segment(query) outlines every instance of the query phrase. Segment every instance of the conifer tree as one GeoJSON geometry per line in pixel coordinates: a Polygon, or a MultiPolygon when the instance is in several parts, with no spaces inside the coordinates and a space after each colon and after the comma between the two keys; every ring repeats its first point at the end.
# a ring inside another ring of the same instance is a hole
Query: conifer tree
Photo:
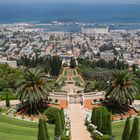
{"type": "Polygon", "coordinates": [[[45,119],[43,119],[44,126],[46,135],[46,140],[50,140],[48,129],[47,124],[45,119]]]}
{"type": "Polygon", "coordinates": [[[38,140],[47,140],[45,129],[44,122],[43,118],[41,118],[39,119],[38,130],[38,140]]]}
{"type": "Polygon", "coordinates": [[[98,116],[97,127],[99,131],[101,131],[102,125],[102,112],[101,107],[98,111],[98,116]]]}
{"type": "Polygon", "coordinates": [[[6,91],[6,107],[10,107],[10,103],[8,93],[6,91]]]}
{"type": "Polygon", "coordinates": [[[107,135],[108,133],[111,137],[112,133],[112,124],[111,119],[112,121],[112,117],[111,113],[109,113],[108,112],[107,117],[106,121],[107,119],[106,123],[107,129],[107,135]]]}
{"type": "Polygon", "coordinates": [[[134,119],[132,130],[130,135],[130,139],[128,140],[139,140],[139,121],[137,117],[134,119]]]}
{"type": "Polygon", "coordinates": [[[70,68],[76,68],[76,61],[73,57],[70,62],[70,68]]]}
{"type": "Polygon", "coordinates": [[[65,127],[65,121],[64,112],[63,108],[61,108],[60,112],[61,118],[61,120],[63,131],[65,127]]]}
{"type": "Polygon", "coordinates": [[[122,137],[122,140],[129,140],[130,136],[130,118],[127,118],[124,129],[122,137]]]}
{"type": "Polygon", "coordinates": [[[55,126],[55,135],[57,135],[61,136],[62,132],[63,132],[61,120],[60,112],[59,111],[56,115],[55,126]]]}
{"type": "Polygon", "coordinates": [[[102,120],[102,126],[101,131],[103,134],[107,134],[107,130],[106,123],[107,119],[106,114],[102,114],[102,118],[103,122],[102,120]]]}
{"type": "Polygon", "coordinates": [[[92,124],[96,125],[95,124],[95,122],[96,110],[94,107],[92,110],[91,120],[92,124]]]}
{"type": "Polygon", "coordinates": [[[54,56],[51,58],[51,62],[50,67],[51,67],[50,74],[52,76],[58,76],[61,69],[62,63],[62,62],[58,56],[54,56]]]}

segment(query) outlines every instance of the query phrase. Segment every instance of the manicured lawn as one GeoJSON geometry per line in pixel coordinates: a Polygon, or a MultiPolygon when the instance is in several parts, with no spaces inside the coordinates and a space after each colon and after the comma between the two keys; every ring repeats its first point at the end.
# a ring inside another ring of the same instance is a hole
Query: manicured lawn
{"type": "Polygon", "coordinates": [[[59,83],[61,83],[65,81],[66,79],[66,77],[65,76],[61,76],[58,81],[57,79],[58,84],[59,83]]]}
{"type": "Polygon", "coordinates": [[[73,79],[75,82],[82,83],[81,79],[78,77],[74,77],[73,79]]]}
{"type": "Polygon", "coordinates": [[[68,70],[64,69],[64,76],[67,76],[67,71],[68,70]]]}
{"type": "MultiPolygon", "coordinates": [[[[37,140],[37,136],[38,128],[37,130],[38,125],[37,123],[24,121],[25,120],[20,120],[12,118],[6,116],[0,115],[0,140],[37,140]]],[[[54,126],[52,125],[48,125],[48,129],[50,134],[51,140],[54,140],[53,136],[54,134],[54,126]]]]}
{"type": "MultiPolygon", "coordinates": [[[[123,122],[113,122],[112,125],[113,135],[115,136],[115,140],[121,140],[122,134],[124,129],[125,121],[121,121],[123,122]]],[[[131,120],[131,125],[132,127],[133,120],[131,120]]],[[[140,117],[139,119],[139,127],[140,125],[140,117]]],[[[140,129],[139,130],[140,132],[140,129]]]]}

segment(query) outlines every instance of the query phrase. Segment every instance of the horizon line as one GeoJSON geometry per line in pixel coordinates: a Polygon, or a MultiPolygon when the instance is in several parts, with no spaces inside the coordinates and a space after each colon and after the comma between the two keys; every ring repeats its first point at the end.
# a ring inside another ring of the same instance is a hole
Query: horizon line
{"type": "Polygon", "coordinates": [[[45,2],[47,1],[41,2],[37,1],[37,2],[26,1],[22,2],[21,1],[19,2],[8,3],[4,2],[0,2],[0,4],[8,5],[21,4],[90,4],[105,5],[110,5],[114,4],[115,6],[115,4],[120,5],[136,5],[136,4],[140,5],[140,2],[127,2],[129,3],[121,2],[123,3],[115,2],[69,2],[71,1],[67,2],[45,2]]]}

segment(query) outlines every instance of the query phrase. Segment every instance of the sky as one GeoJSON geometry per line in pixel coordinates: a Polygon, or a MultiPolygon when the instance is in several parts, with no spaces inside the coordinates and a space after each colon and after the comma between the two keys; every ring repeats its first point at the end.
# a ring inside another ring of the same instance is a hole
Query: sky
{"type": "Polygon", "coordinates": [[[0,4],[4,3],[5,4],[21,3],[95,3],[100,4],[104,3],[107,4],[111,3],[110,4],[114,3],[123,4],[140,4],[140,0],[0,0],[0,4]]]}

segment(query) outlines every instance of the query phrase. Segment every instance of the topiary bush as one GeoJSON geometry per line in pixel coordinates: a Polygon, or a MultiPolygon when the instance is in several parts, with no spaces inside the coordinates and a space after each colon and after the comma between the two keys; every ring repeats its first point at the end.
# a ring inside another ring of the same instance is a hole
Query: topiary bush
{"type": "Polygon", "coordinates": [[[61,119],[60,111],[56,113],[56,117],[55,126],[55,136],[61,136],[63,133],[63,129],[61,119]]]}
{"type": "Polygon", "coordinates": [[[91,133],[96,129],[94,129],[92,124],[89,124],[87,128],[90,133],[91,133]]]}
{"type": "Polygon", "coordinates": [[[122,140],[129,140],[130,136],[130,118],[127,118],[124,129],[122,137],[122,140]]]}
{"type": "Polygon", "coordinates": [[[63,130],[65,129],[65,119],[64,112],[63,108],[61,108],[60,113],[62,126],[63,130]]]}
{"type": "Polygon", "coordinates": [[[110,140],[110,136],[109,135],[105,135],[101,136],[95,133],[93,133],[92,136],[93,139],[96,140],[110,140]]]}
{"type": "Polygon", "coordinates": [[[45,120],[46,119],[42,117],[39,119],[38,128],[38,140],[50,140],[50,138],[48,132],[47,125],[45,120]]]}
{"type": "Polygon", "coordinates": [[[104,134],[108,134],[110,135],[112,134],[111,121],[112,117],[111,113],[109,113],[107,109],[104,107],[96,107],[98,108],[93,108],[92,113],[91,120],[92,124],[96,125],[98,130],[104,134]]]}
{"type": "Polygon", "coordinates": [[[48,109],[44,111],[44,115],[46,115],[48,119],[48,123],[56,124],[55,123],[55,121],[57,112],[59,112],[59,109],[53,107],[49,107],[48,109]]]}
{"type": "Polygon", "coordinates": [[[130,136],[130,139],[128,140],[139,140],[140,136],[139,131],[139,119],[136,117],[134,120],[133,125],[130,136]]]}
{"type": "Polygon", "coordinates": [[[62,136],[61,139],[62,140],[70,140],[70,138],[66,136],[62,136]]]}

